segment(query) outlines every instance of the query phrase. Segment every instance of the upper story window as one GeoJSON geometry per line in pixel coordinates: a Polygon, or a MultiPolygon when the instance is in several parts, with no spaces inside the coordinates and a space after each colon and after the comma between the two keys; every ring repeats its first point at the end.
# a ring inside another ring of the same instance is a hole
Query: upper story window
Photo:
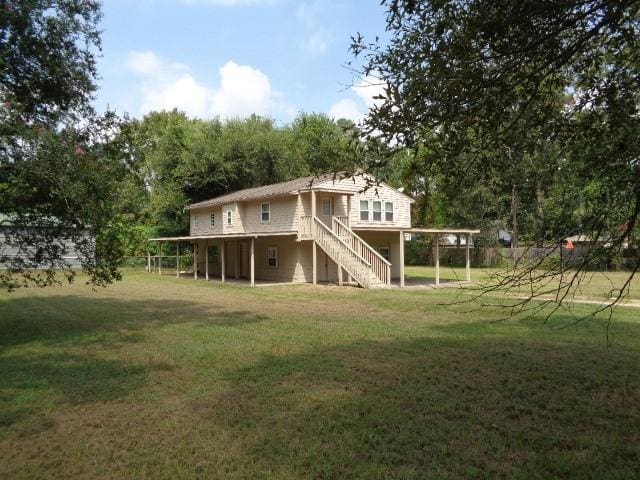
{"type": "Polygon", "coordinates": [[[267,248],[267,267],[270,268],[278,268],[278,247],[272,246],[267,248]]]}
{"type": "Polygon", "coordinates": [[[270,203],[262,203],[261,206],[261,222],[264,223],[269,223],[270,221],[270,203]]]}
{"type": "Polygon", "coordinates": [[[332,199],[330,198],[325,198],[323,199],[322,200],[322,215],[325,216],[330,216],[333,214],[333,210],[332,199]]]}
{"type": "Polygon", "coordinates": [[[385,221],[389,222],[393,222],[394,220],[394,213],[393,209],[394,207],[392,202],[385,202],[385,221]]]}
{"type": "Polygon", "coordinates": [[[382,202],[380,201],[373,201],[373,221],[381,221],[382,216],[381,207],[382,202]]]}
{"type": "Polygon", "coordinates": [[[213,227],[215,226],[215,213],[211,213],[210,216],[210,226],[213,227]]]}
{"type": "Polygon", "coordinates": [[[227,225],[232,225],[232,212],[233,211],[229,210],[227,212],[227,225]]]}
{"type": "Polygon", "coordinates": [[[193,228],[198,228],[199,226],[199,216],[197,215],[193,215],[192,224],[193,222],[193,228]]]}
{"type": "Polygon", "coordinates": [[[363,221],[369,221],[369,204],[368,200],[360,200],[360,220],[363,221]]]}

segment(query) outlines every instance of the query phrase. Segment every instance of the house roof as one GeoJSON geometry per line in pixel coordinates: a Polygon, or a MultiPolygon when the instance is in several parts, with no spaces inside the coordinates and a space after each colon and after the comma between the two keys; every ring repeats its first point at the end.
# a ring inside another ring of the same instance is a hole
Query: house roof
{"type": "MultiPolygon", "coordinates": [[[[354,188],[358,191],[355,183],[344,191],[345,186],[338,187],[337,182],[357,176],[365,176],[371,178],[366,172],[359,170],[354,174],[346,172],[330,173],[314,176],[308,176],[284,182],[269,185],[241,190],[185,206],[185,210],[216,206],[245,201],[271,198],[297,194],[301,191],[308,191],[316,188],[323,189],[327,187],[327,183],[331,182],[342,191],[346,193],[354,188]]],[[[390,186],[383,182],[379,181],[378,183],[396,191],[401,195],[407,198],[412,204],[416,201],[401,191],[390,186]]]]}
{"type": "Polygon", "coordinates": [[[221,205],[243,201],[274,197],[295,194],[302,190],[310,190],[314,184],[318,184],[330,180],[343,178],[338,174],[331,173],[317,176],[308,176],[285,182],[269,185],[241,190],[210,199],[195,203],[187,206],[185,210],[221,205]]]}

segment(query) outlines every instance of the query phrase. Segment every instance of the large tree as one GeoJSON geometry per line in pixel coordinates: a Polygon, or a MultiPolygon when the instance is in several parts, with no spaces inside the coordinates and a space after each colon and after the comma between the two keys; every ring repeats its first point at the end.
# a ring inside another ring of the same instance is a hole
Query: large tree
{"type": "MultiPolygon", "coordinates": [[[[431,157],[429,166],[469,180],[480,170],[495,172],[512,184],[515,206],[525,181],[538,197],[537,238],[539,245],[545,237],[560,252],[562,237],[577,233],[589,235],[593,248],[578,262],[545,262],[510,272],[500,280],[502,286],[519,286],[533,280],[552,286],[559,276],[562,284],[556,298],[560,304],[575,288],[586,268],[596,261],[618,255],[625,241],[636,233],[640,207],[640,7],[638,0],[499,0],[495,1],[473,0],[383,0],[387,10],[387,39],[370,43],[359,35],[354,38],[352,50],[362,61],[362,76],[378,79],[385,92],[364,121],[363,132],[367,137],[378,136],[387,144],[420,148],[435,134],[442,140],[441,155],[431,157]],[[543,207],[547,190],[568,191],[545,184],[555,178],[572,186],[573,200],[553,205],[554,219],[571,218],[566,224],[550,218],[554,231],[546,231],[543,207]],[[568,104],[557,100],[567,95],[572,99],[568,104]]],[[[632,276],[640,266],[637,252],[632,260],[632,276]]],[[[616,293],[623,294],[628,284],[616,293]]]]}
{"type": "Polygon", "coordinates": [[[91,283],[104,285],[119,277],[117,266],[121,256],[119,229],[121,224],[116,206],[117,183],[126,173],[126,165],[112,140],[119,121],[114,115],[96,116],[91,106],[92,95],[96,87],[96,57],[100,48],[98,25],[101,15],[99,2],[91,0],[0,0],[0,220],[2,228],[0,239],[0,289],[31,285],[46,285],[56,281],[60,271],[70,280],[75,276],[66,257],[72,249],[76,251],[91,283]]]}

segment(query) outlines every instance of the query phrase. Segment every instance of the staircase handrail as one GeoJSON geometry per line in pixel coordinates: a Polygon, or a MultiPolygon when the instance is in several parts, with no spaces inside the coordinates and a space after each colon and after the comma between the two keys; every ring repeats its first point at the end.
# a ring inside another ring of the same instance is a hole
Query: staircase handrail
{"type": "Polygon", "coordinates": [[[360,237],[352,230],[348,227],[341,221],[334,217],[333,221],[337,223],[341,226],[346,229],[362,244],[383,262],[388,266],[391,266],[391,263],[388,261],[374,249],[370,246],[360,237]]]}
{"type": "Polygon", "coordinates": [[[368,267],[371,268],[371,263],[366,260],[342,239],[317,217],[314,215],[313,217],[315,222],[316,222],[323,228],[327,231],[331,233],[332,237],[336,239],[343,245],[360,260],[368,267]]]}

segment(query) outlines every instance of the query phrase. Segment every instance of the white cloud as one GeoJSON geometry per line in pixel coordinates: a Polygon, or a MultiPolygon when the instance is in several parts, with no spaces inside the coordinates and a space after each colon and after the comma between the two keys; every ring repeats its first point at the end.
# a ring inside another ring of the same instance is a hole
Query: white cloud
{"type": "Polygon", "coordinates": [[[344,98],[331,105],[329,112],[329,116],[335,119],[346,118],[358,123],[363,119],[367,111],[373,107],[382,104],[384,100],[376,97],[385,96],[384,83],[374,76],[367,76],[351,87],[359,100],[357,101],[351,98],[344,98]]]}
{"type": "Polygon", "coordinates": [[[329,44],[328,36],[326,34],[323,30],[318,30],[313,33],[306,39],[301,42],[300,45],[303,51],[308,54],[313,55],[320,55],[326,52],[328,48],[329,44]]]}
{"type": "Polygon", "coordinates": [[[354,91],[364,102],[368,110],[375,105],[380,105],[384,101],[374,97],[385,96],[384,85],[381,81],[373,76],[368,76],[364,78],[357,84],[353,86],[354,91]]]}
{"type": "Polygon", "coordinates": [[[296,15],[303,28],[305,38],[298,44],[304,53],[316,56],[326,52],[331,42],[331,35],[329,31],[321,25],[321,20],[322,14],[325,9],[320,1],[318,0],[312,2],[304,2],[299,5],[296,11],[296,15]]]}
{"type": "Polygon", "coordinates": [[[220,88],[213,94],[212,110],[216,112],[223,117],[242,116],[247,116],[252,113],[265,114],[270,113],[278,95],[272,91],[269,78],[262,72],[249,66],[239,65],[232,61],[228,61],[219,71],[221,82],[220,88]]]}
{"type": "Polygon", "coordinates": [[[142,98],[141,113],[145,113],[155,110],[170,110],[174,108],[183,111],[192,116],[201,117],[208,117],[210,108],[211,98],[211,91],[206,85],[199,83],[189,74],[185,74],[165,85],[146,84],[141,88],[142,98]]]}
{"type": "Polygon", "coordinates": [[[347,98],[338,101],[331,106],[329,110],[329,117],[330,117],[336,120],[343,118],[349,119],[356,123],[358,123],[363,117],[363,115],[355,101],[349,98],[347,98]]]}
{"type": "Polygon", "coordinates": [[[163,76],[184,72],[189,70],[188,66],[180,63],[164,63],[153,51],[130,51],[127,57],[127,66],[129,70],[139,75],[148,75],[163,76]]]}
{"type": "Polygon", "coordinates": [[[127,67],[135,73],[145,75],[154,74],[160,67],[160,62],[157,56],[152,52],[143,52],[133,51],[129,53],[127,60],[127,67]]]}
{"type": "Polygon", "coordinates": [[[190,72],[188,67],[182,64],[165,62],[152,52],[130,52],[127,61],[128,68],[140,78],[139,92],[141,96],[140,115],[155,110],[166,110],[177,108],[192,116],[203,118],[210,118],[218,116],[222,118],[245,117],[254,113],[265,116],[279,114],[291,116],[295,109],[285,101],[283,95],[272,88],[269,77],[260,70],[247,65],[240,65],[231,60],[218,69],[220,80],[218,87],[196,79],[190,72]]]}

